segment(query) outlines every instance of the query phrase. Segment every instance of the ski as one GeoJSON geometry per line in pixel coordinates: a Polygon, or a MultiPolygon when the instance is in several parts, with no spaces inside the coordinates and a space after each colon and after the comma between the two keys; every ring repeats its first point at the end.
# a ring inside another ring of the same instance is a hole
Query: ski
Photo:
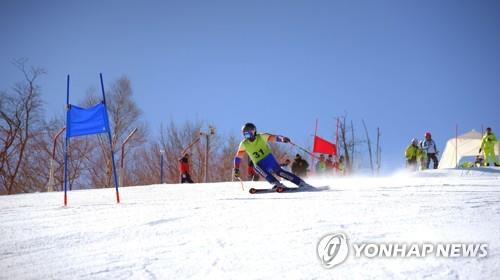
{"type": "Polygon", "coordinates": [[[310,187],[296,188],[280,187],[273,189],[262,189],[250,188],[249,191],[250,194],[268,193],[279,192],[277,193],[300,192],[312,192],[328,190],[330,188],[327,186],[322,186],[320,187],[310,187]]]}
{"type": "Polygon", "coordinates": [[[276,192],[276,190],[274,189],[262,189],[250,188],[249,191],[250,194],[263,193],[269,193],[276,192]]]}

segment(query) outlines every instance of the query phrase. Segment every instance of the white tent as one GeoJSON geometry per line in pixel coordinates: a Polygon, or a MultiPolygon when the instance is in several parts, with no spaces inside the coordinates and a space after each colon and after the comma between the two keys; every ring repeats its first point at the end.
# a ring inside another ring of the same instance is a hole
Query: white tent
{"type": "MultiPolygon", "coordinates": [[[[439,163],[439,168],[454,168],[462,162],[459,161],[465,157],[474,157],[478,155],[478,151],[480,147],[482,138],[482,134],[474,130],[472,130],[456,138],[454,137],[448,140],[446,146],[439,163]]],[[[500,145],[500,141],[498,141],[495,146],[495,154],[499,157],[500,145]]]]}

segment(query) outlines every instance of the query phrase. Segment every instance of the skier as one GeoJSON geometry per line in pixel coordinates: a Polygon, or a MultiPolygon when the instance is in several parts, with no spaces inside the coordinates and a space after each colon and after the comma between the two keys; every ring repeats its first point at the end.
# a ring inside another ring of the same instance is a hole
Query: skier
{"type": "Polygon", "coordinates": [[[278,190],[282,190],[287,188],[272,174],[274,174],[292,182],[300,188],[311,187],[300,178],[292,173],[282,169],[272,153],[270,148],[267,142],[279,142],[288,143],[291,141],[288,137],[264,133],[257,133],[256,126],[252,123],[246,123],[242,128],[242,132],[245,139],[241,141],[237,152],[234,159],[234,164],[233,175],[236,179],[240,179],[240,170],[239,170],[241,159],[246,152],[254,164],[255,169],[270,183],[273,185],[273,189],[278,190]]]}
{"type": "Polygon", "coordinates": [[[194,183],[192,179],[191,178],[189,171],[189,156],[186,152],[181,159],[179,159],[180,179],[181,183],[194,183]]]}
{"type": "Polygon", "coordinates": [[[422,145],[422,149],[424,150],[427,155],[427,158],[426,169],[430,169],[429,168],[431,158],[433,162],[433,169],[437,169],[439,162],[437,158],[438,151],[437,148],[436,144],[432,138],[431,133],[426,131],[425,136],[425,140],[422,145]]]}
{"type": "Polygon", "coordinates": [[[485,159],[486,166],[490,166],[489,165],[490,160],[493,161],[495,166],[500,166],[500,163],[496,157],[494,148],[497,141],[497,139],[495,135],[490,127],[489,126],[486,130],[485,135],[483,136],[479,152],[484,151],[485,159]]]}
{"type": "Polygon", "coordinates": [[[414,171],[416,170],[417,160],[418,143],[417,139],[413,138],[411,141],[410,145],[406,148],[405,153],[406,160],[407,162],[407,166],[409,170],[414,171]]]}

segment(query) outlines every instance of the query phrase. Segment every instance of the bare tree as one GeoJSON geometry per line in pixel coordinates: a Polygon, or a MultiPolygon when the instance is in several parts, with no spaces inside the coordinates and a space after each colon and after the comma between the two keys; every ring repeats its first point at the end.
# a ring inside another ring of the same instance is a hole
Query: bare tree
{"type": "Polygon", "coordinates": [[[349,140],[347,135],[348,131],[348,127],[346,127],[346,116],[342,116],[339,123],[340,137],[340,146],[341,150],[343,150],[344,154],[346,173],[350,173],[352,166],[350,154],[351,150],[351,146],[355,143],[353,141],[349,140]]]}
{"type": "MultiPolygon", "coordinates": [[[[350,121],[350,125],[346,125],[347,121],[347,117],[345,115],[339,118],[339,151],[343,151],[345,161],[346,173],[351,174],[354,172],[355,168],[359,168],[361,164],[354,165],[354,155],[360,156],[360,153],[356,151],[357,145],[364,142],[360,140],[357,140],[354,131],[354,124],[352,120],[350,121]]],[[[356,161],[361,163],[361,160],[356,161]]]]}
{"type": "Polygon", "coordinates": [[[369,136],[368,130],[367,128],[364,120],[362,120],[362,121],[365,131],[367,142],[369,155],[370,163],[370,167],[373,175],[374,171],[373,160],[372,155],[371,142],[369,136]]]}
{"type": "Polygon", "coordinates": [[[160,181],[160,148],[158,143],[151,142],[142,147],[139,148],[134,151],[133,156],[135,160],[131,161],[128,166],[129,170],[133,170],[133,172],[129,172],[127,178],[125,185],[133,186],[134,185],[143,185],[158,184],[160,181]]]}
{"type": "Polygon", "coordinates": [[[9,94],[5,92],[0,92],[0,139],[1,143],[0,158],[0,182],[1,192],[9,194],[26,191],[19,177],[23,168],[26,168],[26,154],[29,143],[36,133],[38,123],[41,118],[41,107],[40,88],[37,83],[37,79],[46,72],[43,68],[31,67],[26,67],[27,59],[18,59],[13,62],[14,66],[23,74],[24,80],[15,84],[13,88],[13,93],[9,94]]]}
{"type": "Polygon", "coordinates": [[[350,171],[353,172],[354,160],[356,141],[355,143],[354,125],[352,119],[351,121],[351,140],[352,144],[351,147],[350,164],[350,171]]]}
{"type": "Polygon", "coordinates": [[[381,128],[377,127],[377,135],[376,152],[376,172],[377,176],[380,175],[381,161],[381,153],[380,140],[381,132],[380,134],[380,129],[381,128]]]}

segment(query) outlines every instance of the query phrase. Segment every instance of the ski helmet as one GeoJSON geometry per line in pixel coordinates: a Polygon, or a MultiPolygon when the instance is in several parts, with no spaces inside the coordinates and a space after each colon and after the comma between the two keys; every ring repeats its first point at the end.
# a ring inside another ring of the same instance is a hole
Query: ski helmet
{"type": "Polygon", "coordinates": [[[431,133],[430,132],[426,132],[425,134],[425,138],[431,138],[431,133]]]}
{"type": "Polygon", "coordinates": [[[245,138],[248,139],[254,139],[257,132],[256,126],[252,123],[246,123],[242,128],[242,132],[245,138]]]}

